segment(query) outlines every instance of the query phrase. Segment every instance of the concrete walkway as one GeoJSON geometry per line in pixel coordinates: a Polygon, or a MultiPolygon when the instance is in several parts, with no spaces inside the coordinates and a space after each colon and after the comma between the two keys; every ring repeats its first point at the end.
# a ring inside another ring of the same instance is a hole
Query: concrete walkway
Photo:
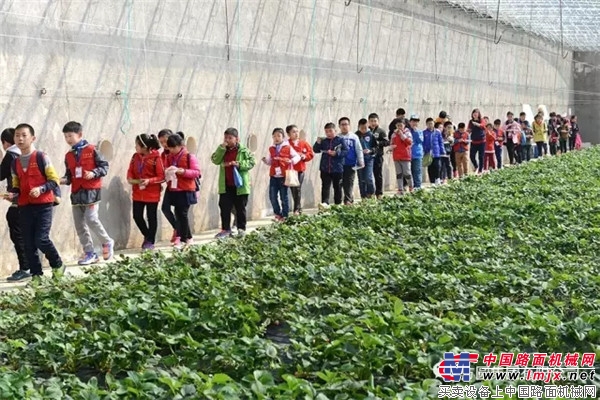
{"type": "MultiPolygon", "coordinates": [[[[194,235],[194,241],[196,245],[210,243],[216,241],[215,236],[220,230],[210,230],[194,235]]],[[[30,278],[19,282],[10,282],[6,281],[6,277],[2,277],[0,281],[0,292],[15,290],[25,287],[30,281],[30,278]]],[[[273,224],[273,216],[263,218],[258,220],[248,221],[247,226],[247,234],[259,228],[273,224]]],[[[81,276],[85,275],[85,267],[79,266],[76,260],[66,264],[66,274],[73,276],[81,276]]],[[[115,251],[114,259],[118,259],[125,256],[131,258],[139,257],[142,249],[124,249],[126,250],[115,251]]],[[[158,242],[155,247],[156,251],[160,251],[166,254],[171,254],[174,250],[168,242],[158,242]]],[[[318,209],[303,210],[305,215],[313,215],[317,213],[318,209]]],[[[51,276],[51,268],[44,268],[44,276],[47,277],[51,276]]],[[[102,260],[93,266],[105,264],[110,264],[112,260],[106,261],[102,260]]]]}

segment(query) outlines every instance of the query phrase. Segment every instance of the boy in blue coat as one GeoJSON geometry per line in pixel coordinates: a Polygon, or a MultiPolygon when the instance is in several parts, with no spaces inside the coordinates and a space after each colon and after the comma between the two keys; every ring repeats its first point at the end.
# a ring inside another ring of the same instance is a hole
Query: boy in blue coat
{"type": "Polygon", "coordinates": [[[344,161],[349,148],[341,137],[336,136],[335,124],[330,122],[326,124],[324,128],[326,136],[325,138],[319,137],[313,146],[314,153],[322,153],[320,164],[320,174],[322,182],[322,187],[321,196],[323,205],[329,205],[331,187],[333,184],[334,196],[334,201],[336,205],[342,204],[342,182],[344,167],[344,161]]]}
{"type": "Polygon", "coordinates": [[[418,129],[418,126],[420,119],[418,115],[413,114],[410,118],[408,127],[412,135],[411,160],[411,167],[412,177],[414,185],[414,189],[420,189],[422,182],[422,162],[424,153],[423,148],[423,140],[424,142],[423,132],[418,129]]]}

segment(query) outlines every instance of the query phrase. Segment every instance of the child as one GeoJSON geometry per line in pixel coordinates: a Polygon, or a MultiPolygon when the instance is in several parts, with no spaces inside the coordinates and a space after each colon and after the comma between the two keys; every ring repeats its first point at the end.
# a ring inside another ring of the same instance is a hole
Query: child
{"type": "Polygon", "coordinates": [[[569,141],[569,151],[571,151],[575,149],[575,144],[577,140],[577,138],[580,134],[580,131],[579,126],[577,122],[577,117],[576,115],[572,115],[570,120],[571,124],[571,133],[569,141]]]}
{"type": "Polygon", "coordinates": [[[52,208],[55,201],[54,190],[58,187],[59,179],[47,155],[34,149],[32,145],[35,140],[35,132],[32,126],[25,124],[20,124],[15,129],[15,142],[21,153],[12,166],[11,170],[12,180],[11,199],[18,197],[19,218],[22,231],[25,254],[33,280],[39,280],[43,274],[41,261],[37,251],[41,250],[48,260],[53,270],[53,278],[58,278],[64,275],[65,268],[59,254],[49,236],[52,223],[52,208]]]}
{"type": "Polygon", "coordinates": [[[286,133],[288,134],[290,146],[298,153],[300,160],[294,165],[294,169],[298,172],[298,177],[300,186],[296,187],[291,187],[290,189],[293,201],[293,209],[294,215],[299,215],[302,213],[301,196],[302,186],[304,178],[304,173],[306,169],[306,163],[311,161],[314,157],[314,153],[309,143],[299,138],[299,133],[296,125],[290,125],[286,127],[286,133]]]}
{"type": "Polygon", "coordinates": [[[556,121],[553,121],[553,127],[549,129],[550,131],[550,139],[549,137],[550,145],[550,154],[553,155],[557,155],[559,136],[558,128],[556,125],[556,121]]]}
{"type": "Polygon", "coordinates": [[[350,121],[348,117],[343,117],[338,120],[340,131],[339,137],[343,139],[348,149],[344,161],[344,168],[343,172],[342,185],[344,196],[344,204],[349,205],[353,204],[354,200],[353,192],[356,173],[356,170],[364,168],[364,156],[363,151],[359,137],[350,131],[350,121]]]}
{"type": "Polygon", "coordinates": [[[420,117],[416,114],[412,114],[409,120],[409,124],[408,128],[412,136],[411,157],[411,172],[414,189],[421,189],[422,181],[422,172],[424,152],[424,135],[422,131],[417,128],[420,122],[420,117]]]}
{"type": "Polygon", "coordinates": [[[434,130],[432,135],[431,140],[432,162],[429,169],[430,183],[438,186],[441,182],[441,157],[445,155],[445,150],[443,142],[442,132],[443,124],[439,122],[434,124],[434,130]]]}
{"type": "Polygon", "coordinates": [[[514,144],[515,161],[518,165],[522,162],[523,158],[523,148],[522,144],[523,140],[522,141],[523,135],[521,125],[517,123],[519,130],[517,131],[513,131],[512,139],[514,144]]]}
{"type": "Polygon", "coordinates": [[[548,151],[547,142],[547,135],[548,131],[547,126],[543,120],[543,114],[537,114],[532,125],[533,134],[533,138],[536,144],[537,150],[537,156],[541,157],[542,155],[547,156],[548,151]]]}
{"type": "Polygon", "coordinates": [[[442,136],[443,136],[444,154],[441,158],[441,176],[440,178],[445,185],[448,181],[448,180],[453,178],[453,168],[452,164],[453,146],[453,130],[447,127],[452,127],[451,122],[450,125],[446,125],[444,128],[442,136]]]}
{"type": "Polygon", "coordinates": [[[533,138],[533,133],[529,126],[528,121],[524,120],[526,121],[521,121],[522,132],[523,136],[522,138],[523,150],[523,154],[522,161],[530,161],[531,157],[533,138]]]}
{"type": "Polygon", "coordinates": [[[320,162],[320,172],[322,183],[321,197],[322,203],[321,205],[325,207],[329,205],[331,186],[333,186],[334,194],[334,201],[336,205],[342,204],[342,182],[344,162],[345,157],[348,151],[348,147],[343,139],[335,134],[335,124],[330,122],[326,124],[324,128],[326,136],[325,138],[318,137],[313,147],[314,153],[323,153],[320,162]]]}
{"type": "Polygon", "coordinates": [[[398,187],[398,195],[404,195],[404,181],[408,182],[409,191],[413,192],[413,185],[411,165],[411,159],[412,135],[410,131],[406,128],[404,119],[396,119],[396,131],[392,134],[390,149],[391,147],[396,172],[396,176],[398,187]]]}
{"type": "Polygon", "coordinates": [[[374,173],[373,175],[374,160],[377,153],[377,144],[375,136],[371,132],[368,127],[368,123],[367,119],[363,118],[358,121],[358,130],[356,133],[360,140],[363,151],[364,159],[364,168],[358,170],[359,184],[360,195],[362,199],[374,197],[373,196],[375,192],[374,173]]]}
{"type": "Polygon", "coordinates": [[[72,148],[65,155],[66,172],[60,183],[64,185],[71,185],[71,198],[73,217],[75,228],[85,255],[78,261],[79,265],[89,265],[99,261],[99,257],[95,252],[90,229],[102,240],[102,252],[104,261],[113,257],[114,247],[114,242],[108,234],[99,219],[98,212],[98,204],[101,200],[102,177],[106,176],[108,169],[108,163],[96,149],[94,145],[88,143],[83,137],[83,128],[80,123],[72,121],[63,126],[63,131],[66,143],[72,148]]]}
{"type": "Polygon", "coordinates": [[[493,130],[493,126],[491,123],[487,123],[485,131],[486,137],[485,149],[484,166],[484,170],[488,171],[491,169],[495,169],[495,145],[496,137],[493,130]]]}
{"type": "Polygon", "coordinates": [[[188,152],[184,145],[184,140],[182,136],[178,134],[168,136],[167,143],[169,151],[167,162],[168,167],[165,170],[165,179],[167,182],[167,191],[169,194],[171,203],[174,207],[176,230],[180,238],[173,243],[173,247],[177,249],[183,249],[183,241],[186,247],[193,245],[193,241],[189,223],[189,219],[188,214],[190,206],[197,203],[197,190],[196,179],[201,178],[200,169],[196,157],[188,152]]]}
{"type": "Polygon", "coordinates": [[[450,144],[450,161],[453,173],[453,177],[458,177],[458,174],[456,162],[456,156],[453,144],[454,136],[454,127],[452,121],[448,121],[444,123],[444,130],[446,134],[445,137],[449,140],[450,144]]]}
{"type": "Polygon", "coordinates": [[[155,240],[157,229],[157,212],[161,194],[161,185],[165,178],[164,164],[162,162],[158,149],[161,147],[158,138],[154,135],[141,134],[136,136],[135,143],[136,152],[131,159],[127,175],[128,183],[132,184],[133,214],[133,219],[144,237],[144,241],[142,245],[142,250],[150,250],[154,249],[155,240]],[[144,209],[146,209],[148,224],[144,218],[144,209]]]}
{"type": "Polygon", "coordinates": [[[285,185],[286,174],[288,169],[292,169],[294,164],[298,162],[300,158],[294,149],[290,146],[288,142],[284,142],[284,133],[282,128],[275,128],[272,133],[273,143],[270,147],[268,156],[261,159],[265,164],[270,166],[270,170],[269,197],[275,213],[274,219],[278,222],[282,222],[289,217],[289,208],[288,189],[285,185]]]}
{"type": "Polygon", "coordinates": [[[220,166],[218,186],[219,196],[219,204],[222,230],[215,237],[220,239],[232,236],[231,225],[231,213],[233,208],[235,208],[237,222],[238,236],[244,236],[246,228],[246,208],[251,186],[249,172],[255,165],[255,158],[246,146],[239,142],[239,132],[234,128],[228,128],[224,133],[224,141],[215,151],[210,158],[213,164],[220,166]],[[237,183],[234,176],[237,172],[242,181],[237,183]]]}
{"type": "Polygon", "coordinates": [[[570,139],[570,130],[568,125],[568,121],[564,118],[560,126],[560,138],[559,143],[561,155],[567,152],[567,143],[570,139]]]}
{"type": "MultiPolygon", "coordinates": [[[[381,199],[383,195],[383,162],[384,148],[389,146],[388,134],[379,126],[379,116],[375,113],[371,113],[368,117],[370,131],[376,139],[378,148],[374,161],[374,168],[375,192],[377,199],[381,199]]],[[[399,108],[396,112],[397,116],[405,111],[399,108]]]]}
{"type": "Polygon", "coordinates": [[[14,139],[15,128],[7,128],[2,132],[0,137],[5,154],[0,167],[0,181],[6,180],[6,187],[7,193],[3,194],[5,199],[11,203],[7,211],[6,217],[10,238],[13,243],[17,256],[19,265],[19,269],[6,279],[9,281],[19,281],[25,279],[30,278],[29,267],[26,259],[22,231],[19,221],[19,212],[17,206],[17,197],[14,197],[11,201],[9,193],[13,190],[11,169],[13,164],[19,157],[21,152],[15,144],[14,139]]]}
{"type": "Polygon", "coordinates": [[[497,169],[501,169],[502,167],[503,146],[505,141],[505,137],[504,132],[501,128],[502,123],[500,119],[496,119],[494,122],[494,133],[496,138],[494,146],[495,153],[496,159],[496,165],[497,169]]]}
{"type": "MultiPolygon", "coordinates": [[[[172,211],[172,207],[170,199],[170,192],[165,190],[162,203],[161,210],[163,214],[173,229],[173,232],[170,241],[171,244],[173,244],[180,239],[176,229],[175,217],[172,211]]],[[[161,154],[161,159],[163,167],[167,165],[167,159],[169,152],[167,145],[167,141],[169,136],[173,135],[173,132],[169,129],[164,129],[158,132],[158,138],[163,150],[161,154]]]]}
{"type": "Polygon", "coordinates": [[[469,152],[469,135],[466,129],[465,123],[458,123],[458,130],[454,134],[454,148],[456,156],[456,160],[458,172],[459,177],[461,178],[467,175],[468,171],[468,161],[467,156],[469,152]]]}

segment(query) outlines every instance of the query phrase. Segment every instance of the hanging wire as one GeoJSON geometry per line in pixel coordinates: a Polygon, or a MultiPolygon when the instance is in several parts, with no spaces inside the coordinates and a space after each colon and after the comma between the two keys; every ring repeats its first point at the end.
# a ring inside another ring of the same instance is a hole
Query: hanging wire
{"type": "Polygon", "coordinates": [[[241,45],[241,26],[240,22],[241,8],[241,0],[237,0],[237,12],[236,25],[237,35],[238,57],[238,76],[236,90],[236,100],[239,122],[239,126],[240,140],[242,140],[243,130],[242,102],[243,88],[242,64],[241,45]]]}
{"type": "Polygon", "coordinates": [[[119,130],[125,135],[131,127],[131,117],[129,101],[130,91],[129,73],[131,64],[132,36],[131,24],[132,18],[132,0],[126,0],[127,14],[127,41],[126,64],[125,89],[121,93],[123,100],[123,114],[119,130]]]}
{"type": "MultiPolygon", "coordinates": [[[[146,43],[148,35],[144,35],[143,46],[144,72],[145,81],[146,107],[147,121],[148,125],[146,131],[150,131],[151,125],[151,114],[150,95],[148,71],[147,54],[147,47],[146,43]]],[[[146,23],[146,7],[145,2],[142,2],[142,10],[144,17],[144,31],[148,32],[149,28],[146,23]]]]}
{"type": "Polygon", "coordinates": [[[416,60],[416,56],[413,52],[413,48],[412,44],[414,28],[414,11],[415,10],[411,9],[411,22],[408,49],[409,50],[407,53],[410,58],[411,64],[410,70],[409,72],[410,76],[409,83],[408,104],[410,109],[414,112],[414,97],[413,93],[414,89],[414,84],[413,80],[416,60]]]}
{"type": "Polygon", "coordinates": [[[356,57],[357,55],[356,67],[357,73],[360,74],[363,70],[363,69],[360,65],[360,8],[361,10],[360,4],[357,8],[357,42],[356,57]]]}
{"type": "Polygon", "coordinates": [[[496,45],[500,43],[502,37],[502,33],[498,38],[498,33],[499,17],[501,0],[498,0],[497,7],[497,12],[495,28],[494,41],[494,42],[496,45]]]}
{"type": "Polygon", "coordinates": [[[317,133],[316,116],[316,101],[315,97],[316,77],[316,10],[317,4],[316,0],[313,0],[313,7],[311,21],[312,50],[311,75],[310,95],[309,104],[309,108],[311,115],[312,120],[311,123],[311,138],[313,142],[316,140],[317,133]]]}
{"type": "MultiPolygon", "coordinates": [[[[371,38],[372,31],[371,27],[372,19],[372,9],[373,8],[369,7],[369,15],[367,29],[367,44],[364,48],[369,50],[369,60],[372,61],[373,59],[373,50],[374,46],[372,44],[372,36],[371,38]]],[[[364,97],[364,101],[362,102],[363,106],[363,115],[367,115],[368,111],[367,110],[369,94],[370,94],[372,76],[369,70],[366,74],[368,76],[367,87],[366,93],[364,97]]],[[[371,3],[371,0],[368,0],[370,7],[371,3]]]]}
{"type": "Polygon", "coordinates": [[[562,0],[559,0],[559,4],[560,22],[560,53],[563,59],[567,59],[569,52],[564,53],[564,48],[563,31],[564,33],[563,24],[563,4],[562,0]]]}
{"type": "Polygon", "coordinates": [[[434,68],[435,78],[438,82],[440,77],[438,73],[437,52],[437,33],[436,12],[436,8],[434,5],[433,10],[433,17],[434,43],[434,68]]]}
{"type": "Polygon", "coordinates": [[[230,61],[230,31],[229,27],[228,8],[228,0],[224,0],[225,7],[226,27],[226,41],[227,57],[227,61],[230,61]]]}

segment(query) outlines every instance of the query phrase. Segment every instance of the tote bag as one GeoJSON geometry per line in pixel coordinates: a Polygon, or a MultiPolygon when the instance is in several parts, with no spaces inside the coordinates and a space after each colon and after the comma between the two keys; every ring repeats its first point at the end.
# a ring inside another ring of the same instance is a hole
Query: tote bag
{"type": "Polygon", "coordinates": [[[290,168],[287,170],[284,185],[288,187],[299,187],[300,185],[298,173],[299,172],[292,168],[290,164],[290,168]]]}
{"type": "Polygon", "coordinates": [[[243,178],[242,177],[237,167],[234,167],[233,174],[234,181],[236,188],[240,188],[244,186],[243,178]]]}

